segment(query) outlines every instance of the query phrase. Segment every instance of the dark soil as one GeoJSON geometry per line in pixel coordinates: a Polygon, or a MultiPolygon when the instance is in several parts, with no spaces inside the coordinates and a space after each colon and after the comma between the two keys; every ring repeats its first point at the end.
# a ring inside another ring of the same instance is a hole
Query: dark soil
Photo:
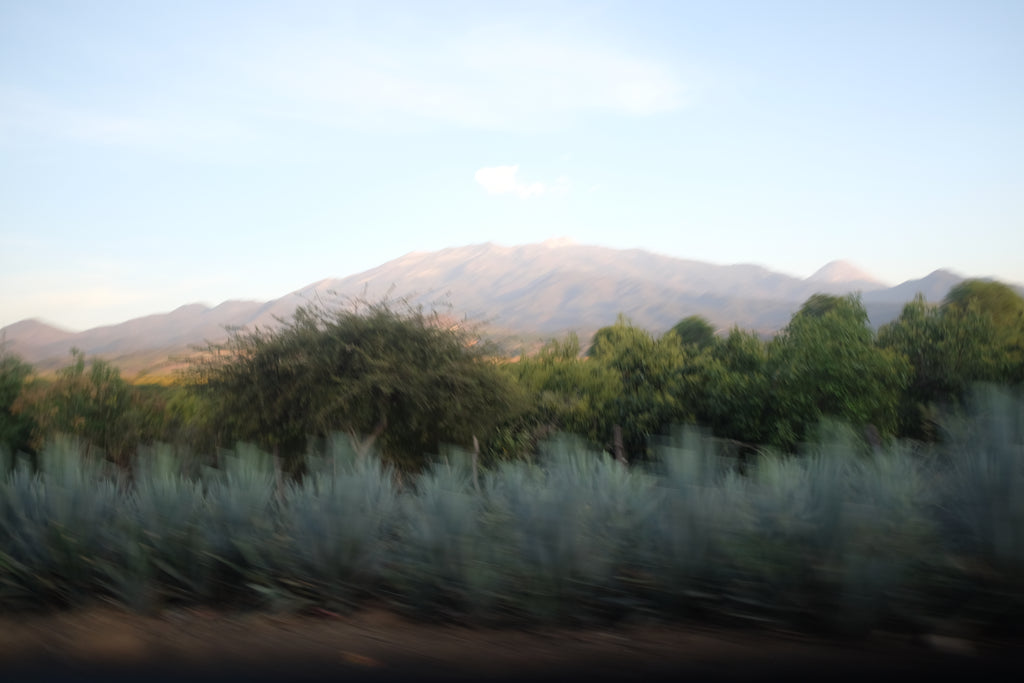
{"type": "Polygon", "coordinates": [[[1024,680],[1024,642],[970,640],[934,634],[916,637],[879,633],[857,640],[839,640],[781,631],[711,628],[689,625],[635,625],[584,630],[555,628],[501,630],[411,622],[386,611],[365,611],[351,616],[319,615],[228,614],[202,610],[168,610],[157,616],[143,616],[105,607],[57,614],[0,617],[0,679],[7,681],[175,681],[293,681],[588,680],[736,681],[740,680],[831,681],[924,680],[933,681],[1024,680]]]}

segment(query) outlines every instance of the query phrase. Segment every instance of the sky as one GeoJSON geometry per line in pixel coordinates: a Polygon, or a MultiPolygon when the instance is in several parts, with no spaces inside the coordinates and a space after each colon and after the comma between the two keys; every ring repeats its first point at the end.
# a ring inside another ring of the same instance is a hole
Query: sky
{"type": "Polygon", "coordinates": [[[510,246],[556,238],[724,264],[751,263],[803,278],[830,261],[843,258],[893,286],[944,267],[962,275],[1024,284],[1024,3],[1017,0],[755,1],[415,2],[0,0],[0,327],[31,317],[75,331],[193,304],[274,299],[325,278],[356,274],[408,253],[490,242],[510,246]]]}

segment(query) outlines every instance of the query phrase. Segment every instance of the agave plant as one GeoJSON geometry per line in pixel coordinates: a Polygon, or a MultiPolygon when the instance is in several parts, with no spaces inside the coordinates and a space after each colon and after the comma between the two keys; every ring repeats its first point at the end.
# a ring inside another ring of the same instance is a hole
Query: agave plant
{"type": "Polygon", "coordinates": [[[950,448],[951,464],[949,493],[954,505],[962,543],[1002,570],[1024,571],[1024,401],[994,386],[977,390],[974,398],[972,419],[963,427],[953,433],[950,448]]]}
{"type": "Polygon", "coordinates": [[[166,445],[140,451],[131,480],[114,472],[76,441],[56,439],[39,454],[39,471],[0,453],[0,607],[46,604],[72,605],[100,596],[145,610],[173,601],[250,602],[296,606],[312,603],[348,610],[368,596],[386,597],[421,614],[492,617],[500,613],[535,619],[585,619],[637,609],[667,612],[690,610],[865,630],[894,618],[950,614],[990,620],[1021,615],[1024,601],[1019,579],[1024,563],[1024,400],[1004,392],[979,395],[974,412],[949,430],[947,441],[934,451],[900,442],[868,452],[850,430],[834,424],[818,433],[826,439],[797,456],[762,455],[742,475],[719,456],[720,443],[693,430],[681,430],[653,447],[658,459],[649,467],[628,468],[566,436],[547,441],[536,462],[505,462],[479,477],[468,454],[453,448],[403,490],[393,473],[372,456],[357,457],[346,439],[330,441],[323,453],[311,453],[301,480],[286,481],[272,456],[246,445],[224,455],[222,467],[189,474],[187,456],[166,445]]]}
{"type": "Polygon", "coordinates": [[[851,459],[835,555],[821,572],[831,594],[821,605],[822,612],[831,607],[833,625],[843,629],[863,631],[889,619],[904,619],[913,602],[909,597],[926,576],[922,569],[936,558],[937,540],[934,526],[928,515],[936,486],[929,460],[905,444],[895,443],[868,456],[851,459]]]}
{"type": "Polygon", "coordinates": [[[414,492],[404,497],[399,538],[390,566],[390,576],[411,603],[406,605],[415,611],[444,609],[453,614],[461,613],[479,603],[486,591],[489,566],[479,551],[486,552],[485,544],[502,541],[484,536],[482,529],[485,498],[476,490],[468,455],[453,448],[442,461],[435,463],[416,480],[414,492]]]}
{"type": "Polygon", "coordinates": [[[746,482],[738,478],[719,455],[716,441],[690,428],[674,430],[670,437],[657,444],[654,450],[658,467],[663,473],[647,497],[654,509],[652,514],[646,515],[638,530],[641,581],[634,589],[650,588],[652,599],[661,610],[702,611],[717,608],[728,577],[725,549],[739,532],[748,498],[746,482]]]}
{"type": "Polygon", "coordinates": [[[553,616],[580,615],[611,586],[621,558],[632,541],[629,535],[635,523],[631,475],[620,465],[601,455],[587,451],[581,442],[562,437],[545,444],[541,468],[523,463],[507,464],[488,480],[489,509],[492,521],[489,537],[503,539],[505,544],[502,554],[502,594],[517,598],[506,602],[509,608],[530,614],[553,616]]]}
{"type": "Polygon", "coordinates": [[[209,564],[212,580],[208,594],[201,597],[207,600],[253,598],[261,601],[273,584],[270,554],[274,546],[276,526],[279,511],[280,473],[272,456],[250,445],[238,445],[234,453],[225,454],[221,470],[207,470],[204,479],[205,498],[200,529],[205,556],[198,558],[199,562],[209,564]]]}
{"type": "Polygon", "coordinates": [[[954,609],[971,613],[977,619],[1007,621],[1016,621],[1024,605],[1024,592],[1019,579],[1024,569],[1024,397],[996,387],[979,387],[975,391],[967,418],[961,421],[950,420],[947,427],[948,440],[940,505],[936,510],[948,559],[944,568],[950,585],[944,586],[944,593],[958,596],[954,609]]]}
{"type": "Polygon", "coordinates": [[[4,589],[9,595],[32,594],[37,601],[69,605],[103,592],[101,567],[113,560],[118,553],[122,497],[117,483],[103,472],[102,464],[86,458],[83,446],[77,441],[60,437],[46,446],[40,454],[41,472],[36,475],[23,462],[5,482],[0,518],[5,566],[4,589]]]}
{"type": "Polygon", "coordinates": [[[281,546],[274,569],[280,585],[302,599],[325,604],[335,608],[352,608],[360,596],[370,592],[382,574],[387,552],[393,535],[398,504],[398,495],[392,472],[374,457],[357,457],[347,440],[333,439],[326,455],[312,458],[308,464],[309,472],[302,481],[288,484],[281,513],[280,541],[281,546]]]}
{"type": "Polygon", "coordinates": [[[165,601],[191,601],[212,593],[211,563],[207,559],[213,551],[202,529],[206,512],[206,502],[202,482],[185,477],[182,472],[183,455],[167,445],[161,445],[148,449],[141,449],[135,467],[134,485],[130,493],[131,511],[136,530],[136,546],[144,555],[139,571],[145,574],[153,593],[141,598],[148,603],[165,601]]]}

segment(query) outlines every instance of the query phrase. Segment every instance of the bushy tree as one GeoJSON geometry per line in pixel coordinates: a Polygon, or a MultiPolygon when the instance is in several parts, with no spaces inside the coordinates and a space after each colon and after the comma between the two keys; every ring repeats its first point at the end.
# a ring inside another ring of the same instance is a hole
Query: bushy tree
{"type": "Polygon", "coordinates": [[[966,280],[951,289],[941,307],[946,316],[968,318],[973,315],[980,316],[993,327],[990,339],[978,341],[988,343],[985,352],[987,363],[982,372],[986,381],[1015,384],[1024,382],[1024,299],[1008,286],[1000,282],[979,280],[966,280]]]}
{"type": "Polygon", "coordinates": [[[0,349],[0,449],[12,453],[29,449],[33,423],[29,416],[16,410],[15,406],[32,371],[32,367],[19,358],[0,349]]]}
{"type": "Polygon", "coordinates": [[[991,318],[997,328],[1005,330],[1019,330],[1019,326],[1024,322],[1024,299],[1002,282],[971,279],[962,282],[952,288],[945,298],[942,305],[944,309],[958,309],[963,310],[973,306],[991,318]]]}
{"type": "Polygon", "coordinates": [[[908,359],[912,374],[900,405],[900,434],[906,437],[931,440],[936,436],[934,430],[939,411],[961,405],[973,383],[992,377],[990,347],[994,333],[993,323],[973,307],[947,308],[930,304],[920,295],[905,305],[899,317],[878,330],[878,346],[899,353],[908,359]]]}
{"type": "Polygon", "coordinates": [[[92,446],[100,449],[113,461],[122,465],[127,465],[138,444],[149,436],[142,427],[143,421],[133,388],[120,375],[120,371],[110,363],[101,359],[87,359],[84,353],[77,349],[72,349],[72,363],[58,371],[53,382],[39,382],[24,391],[17,408],[34,422],[32,445],[37,448],[54,435],[63,434],[81,437],[92,446]]]}
{"type": "Polygon", "coordinates": [[[815,295],[793,316],[789,324],[769,345],[769,396],[774,413],[773,444],[785,448],[792,448],[808,437],[809,431],[825,418],[834,418],[877,431],[880,435],[895,434],[897,427],[897,409],[900,397],[910,378],[910,367],[905,357],[892,350],[877,347],[867,314],[858,296],[835,297],[827,295],[815,295]]]}
{"type": "Polygon", "coordinates": [[[311,305],[298,308],[292,320],[275,330],[234,331],[226,344],[209,346],[206,354],[195,359],[189,370],[189,385],[204,401],[214,421],[222,427],[221,438],[251,441],[288,459],[303,453],[309,438],[343,430],[362,453],[375,443],[388,460],[406,469],[417,469],[443,442],[469,446],[474,436],[484,440],[513,404],[515,387],[497,367],[488,344],[465,325],[449,323],[439,315],[399,302],[385,300],[374,303],[356,301],[336,309],[311,305]]]}
{"type": "Polygon", "coordinates": [[[614,438],[616,426],[620,429],[627,458],[645,457],[650,437],[672,424],[690,421],[693,417],[693,407],[688,400],[692,393],[687,384],[688,352],[672,332],[657,340],[647,331],[635,326],[621,314],[615,324],[602,328],[595,333],[589,354],[592,360],[605,366],[617,377],[618,388],[601,410],[600,430],[614,438]]]}
{"type": "Polygon", "coordinates": [[[676,336],[680,343],[702,349],[710,347],[715,344],[717,338],[713,327],[703,316],[689,316],[675,325],[671,330],[676,336]]]}
{"type": "Polygon", "coordinates": [[[161,417],[159,441],[183,446],[193,453],[208,456],[214,453],[217,446],[226,432],[215,417],[215,411],[208,410],[208,401],[192,386],[180,382],[167,388],[161,417]]]}
{"type": "Polygon", "coordinates": [[[935,437],[934,426],[940,411],[963,406],[972,386],[978,383],[1017,384],[1024,381],[1024,300],[1010,288],[998,282],[967,280],[952,288],[940,306],[930,304],[920,295],[906,305],[898,318],[879,329],[878,342],[880,347],[898,352],[907,357],[912,368],[911,381],[900,404],[901,433],[909,437],[930,439],[935,437]]]}
{"type": "Polygon", "coordinates": [[[726,337],[693,358],[693,385],[696,391],[697,419],[700,424],[710,427],[715,435],[754,446],[769,442],[771,435],[771,398],[769,393],[767,345],[757,334],[734,327],[726,337]]]}
{"type": "Polygon", "coordinates": [[[514,427],[522,436],[514,441],[523,449],[533,450],[539,441],[557,431],[569,432],[585,438],[599,447],[607,441],[605,408],[621,389],[621,378],[606,365],[581,355],[581,347],[577,334],[571,333],[563,340],[550,340],[538,353],[505,366],[525,393],[527,408],[518,418],[514,427]]]}

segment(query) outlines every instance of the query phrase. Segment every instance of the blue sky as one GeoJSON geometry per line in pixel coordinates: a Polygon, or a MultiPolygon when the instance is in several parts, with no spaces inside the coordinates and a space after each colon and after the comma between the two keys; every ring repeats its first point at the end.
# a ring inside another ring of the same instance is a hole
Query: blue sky
{"type": "Polygon", "coordinates": [[[508,246],[557,238],[721,263],[754,263],[803,278],[833,259],[847,259],[891,285],[941,269],[1024,284],[1024,1],[750,2],[185,2],[0,0],[0,326],[33,316],[73,330],[108,324],[194,302],[275,298],[322,278],[351,275],[407,253],[491,241],[508,246]]]}

